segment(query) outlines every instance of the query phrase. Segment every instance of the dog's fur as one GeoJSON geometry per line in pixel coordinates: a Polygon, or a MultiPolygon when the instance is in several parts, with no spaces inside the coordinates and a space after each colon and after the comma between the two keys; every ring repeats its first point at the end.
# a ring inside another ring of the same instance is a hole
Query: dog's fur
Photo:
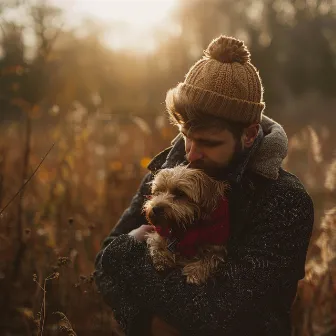
{"type": "MultiPolygon", "coordinates": [[[[152,182],[151,190],[152,194],[144,205],[144,209],[148,222],[152,225],[171,228],[182,228],[186,230],[200,220],[207,220],[218,204],[219,198],[224,197],[228,188],[228,184],[214,180],[199,169],[191,169],[184,166],[178,166],[174,168],[161,169],[157,174],[152,182]]],[[[161,236],[156,232],[150,232],[147,237],[147,243],[155,268],[160,271],[175,267],[183,267],[183,273],[186,277],[187,282],[199,285],[204,283],[215,270],[218,264],[225,260],[226,252],[225,246],[217,245],[200,246],[195,256],[191,258],[187,258],[179,253],[172,253],[167,247],[168,244],[167,239],[161,236]]]]}

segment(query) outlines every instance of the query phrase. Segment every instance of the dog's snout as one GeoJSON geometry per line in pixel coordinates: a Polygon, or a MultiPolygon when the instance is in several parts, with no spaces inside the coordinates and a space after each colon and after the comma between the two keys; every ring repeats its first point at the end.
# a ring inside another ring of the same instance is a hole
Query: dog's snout
{"type": "Polygon", "coordinates": [[[154,206],[152,209],[152,211],[155,216],[159,216],[164,214],[164,208],[161,206],[154,206]]]}

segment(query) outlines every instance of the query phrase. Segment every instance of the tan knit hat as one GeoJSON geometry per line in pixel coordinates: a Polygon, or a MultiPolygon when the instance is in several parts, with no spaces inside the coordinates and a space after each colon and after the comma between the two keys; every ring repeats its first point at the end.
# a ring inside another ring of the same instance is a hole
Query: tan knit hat
{"type": "Polygon", "coordinates": [[[186,102],[194,107],[212,115],[234,121],[251,124],[260,122],[262,113],[265,107],[263,100],[263,87],[257,69],[250,63],[250,54],[243,42],[235,38],[222,35],[212,41],[204,52],[204,56],[192,66],[186,75],[183,83],[179,83],[176,87],[167,92],[166,100],[166,104],[169,114],[173,113],[169,111],[186,102]]]}

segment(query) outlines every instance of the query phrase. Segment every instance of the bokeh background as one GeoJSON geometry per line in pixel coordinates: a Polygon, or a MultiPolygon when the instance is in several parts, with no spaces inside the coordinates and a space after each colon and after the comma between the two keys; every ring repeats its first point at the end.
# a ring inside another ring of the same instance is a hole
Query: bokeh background
{"type": "Polygon", "coordinates": [[[284,166],[303,181],[315,203],[315,229],[308,253],[306,278],[301,281],[293,311],[294,335],[336,335],[336,189],[335,131],[336,127],[336,0],[132,0],[49,0],[0,0],[0,309],[0,335],[111,335],[113,327],[109,308],[103,303],[92,282],[93,263],[101,242],[114,226],[136,190],[150,159],[170,144],[177,132],[169,123],[165,113],[164,99],[167,90],[177,84],[213,38],[222,33],[244,39],[252,54],[252,61],[260,71],[265,87],[266,113],[284,126],[289,138],[289,154],[284,166]],[[28,180],[25,188],[16,194],[28,180]]]}

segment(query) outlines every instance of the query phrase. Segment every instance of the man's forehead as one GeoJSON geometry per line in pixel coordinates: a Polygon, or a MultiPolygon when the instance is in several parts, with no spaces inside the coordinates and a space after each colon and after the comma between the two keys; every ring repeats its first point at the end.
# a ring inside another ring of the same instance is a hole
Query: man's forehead
{"type": "Polygon", "coordinates": [[[189,137],[192,137],[196,139],[198,138],[207,139],[222,139],[226,138],[230,136],[230,132],[226,129],[221,129],[214,127],[203,129],[194,129],[183,126],[180,126],[180,132],[189,137]]]}

